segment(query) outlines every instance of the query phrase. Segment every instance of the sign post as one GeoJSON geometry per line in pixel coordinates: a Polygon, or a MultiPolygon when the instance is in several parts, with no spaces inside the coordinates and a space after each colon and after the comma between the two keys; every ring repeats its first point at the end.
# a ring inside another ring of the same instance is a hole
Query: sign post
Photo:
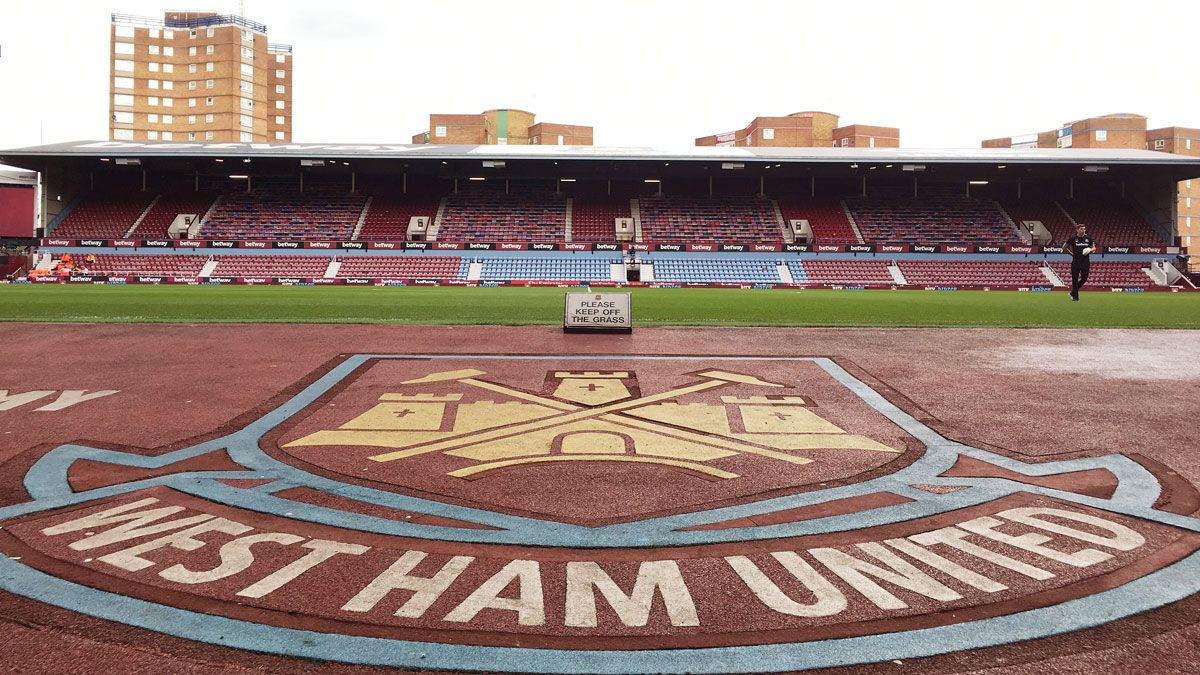
{"type": "Polygon", "coordinates": [[[563,328],[564,332],[632,333],[631,293],[587,293],[565,293],[565,312],[563,328]]]}

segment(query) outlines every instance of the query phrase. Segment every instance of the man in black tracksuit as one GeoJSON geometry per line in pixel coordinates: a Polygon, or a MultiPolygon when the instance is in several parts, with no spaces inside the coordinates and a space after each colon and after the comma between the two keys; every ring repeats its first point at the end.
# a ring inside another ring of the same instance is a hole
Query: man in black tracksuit
{"type": "Polygon", "coordinates": [[[1071,269],[1072,285],[1070,295],[1073,301],[1079,301],[1079,290],[1087,281],[1090,270],[1090,256],[1096,247],[1095,241],[1086,234],[1086,227],[1081,224],[1077,226],[1076,236],[1069,238],[1062,247],[1063,253],[1070,253],[1072,257],[1071,269]]]}

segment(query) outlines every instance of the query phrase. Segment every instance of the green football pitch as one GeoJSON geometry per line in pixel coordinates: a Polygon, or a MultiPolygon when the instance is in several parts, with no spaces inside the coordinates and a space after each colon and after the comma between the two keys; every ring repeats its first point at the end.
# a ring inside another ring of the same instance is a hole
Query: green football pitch
{"type": "MultiPolygon", "coordinates": [[[[0,321],[107,323],[312,323],[542,325],[561,325],[564,293],[577,289],[544,288],[194,286],[55,286],[0,285],[0,321]]],[[[931,326],[998,327],[1119,327],[1200,328],[1200,293],[1140,293],[1084,292],[1081,302],[1071,302],[1065,292],[961,291],[662,289],[632,289],[635,326],[802,326],[915,327],[931,326]]]]}

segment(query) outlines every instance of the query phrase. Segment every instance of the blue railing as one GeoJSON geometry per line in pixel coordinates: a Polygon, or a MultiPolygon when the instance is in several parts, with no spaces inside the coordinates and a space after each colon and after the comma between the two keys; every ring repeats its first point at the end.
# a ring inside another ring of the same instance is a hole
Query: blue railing
{"type": "Polygon", "coordinates": [[[267,33],[267,25],[252,21],[236,15],[226,15],[212,16],[190,19],[160,19],[149,17],[113,13],[111,17],[112,22],[130,25],[151,27],[170,28],[183,28],[187,29],[220,25],[236,25],[260,32],[267,33]]]}

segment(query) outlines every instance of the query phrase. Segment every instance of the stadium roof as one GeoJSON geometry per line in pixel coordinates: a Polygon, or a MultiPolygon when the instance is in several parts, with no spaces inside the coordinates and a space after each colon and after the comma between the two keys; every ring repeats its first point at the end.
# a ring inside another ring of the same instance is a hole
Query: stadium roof
{"type": "Polygon", "coordinates": [[[37,183],[37,175],[35,172],[17,169],[11,169],[7,167],[0,166],[0,186],[35,186],[37,183]]]}
{"type": "Polygon", "coordinates": [[[994,162],[1053,163],[1174,164],[1200,166],[1200,158],[1145,150],[1074,149],[1002,149],[811,148],[699,147],[676,149],[609,146],[381,144],[276,143],[193,143],[106,141],[76,141],[0,151],[0,160],[20,165],[22,157],[152,157],[157,156],[297,158],[373,158],[486,159],[621,160],[737,161],[784,161],[813,163],[861,161],[956,163],[989,163],[994,162]]]}

